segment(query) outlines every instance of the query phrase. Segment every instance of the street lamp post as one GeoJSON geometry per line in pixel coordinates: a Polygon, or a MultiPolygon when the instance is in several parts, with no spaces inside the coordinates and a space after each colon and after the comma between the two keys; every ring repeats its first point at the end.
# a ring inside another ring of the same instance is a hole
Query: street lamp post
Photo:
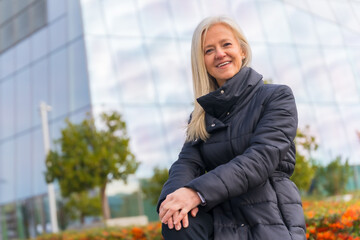
{"type": "MultiPolygon", "coordinates": [[[[48,121],[47,112],[51,110],[51,107],[44,102],[41,102],[40,106],[40,110],[42,122],[43,138],[45,155],[45,159],[48,154],[50,150],[50,143],[49,134],[48,121]]],[[[53,233],[57,233],[59,231],[58,226],[57,215],[56,204],[56,200],[54,186],[51,182],[48,185],[48,193],[50,212],[50,219],[52,230],[53,233]]]]}

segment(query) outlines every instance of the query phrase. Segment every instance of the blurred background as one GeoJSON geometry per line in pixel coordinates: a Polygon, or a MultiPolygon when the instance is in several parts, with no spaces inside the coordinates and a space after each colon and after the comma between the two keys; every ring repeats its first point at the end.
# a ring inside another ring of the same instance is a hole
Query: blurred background
{"type": "MultiPolygon", "coordinates": [[[[347,188],[359,189],[360,159],[360,0],[229,0],[225,1],[207,0],[0,0],[0,239],[15,239],[35,236],[44,232],[51,232],[47,184],[45,180],[45,153],[39,102],[45,102],[52,107],[47,116],[52,150],[54,140],[60,138],[67,117],[72,123],[80,123],[89,112],[95,119],[103,112],[115,110],[122,114],[130,140],[130,147],[140,165],[135,174],[130,177],[127,185],[115,181],[110,184],[107,190],[112,218],[145,215],[151,222],[157,219],[154,207],[139,191],[142,180],[152,177],[154,167],[167,168],[175,161],[184,141],[187,120],[192,110],[192,91],[190,57],[191,36],[195,27],[206,16],[225,14],[235,18],[249,40],[253,53],[252,67],[272,83],[289,85],[294,92],[299,114],[299,127],[315,138],[318,149],[309,156],[319,164],[326,165],[338,157],[348,162],[353,171],[347,188]]],[[[62,223],[61,198],[58,187],[55,183],[59,223],[62,228],[74,225],[76,221],[62,223]]],[[[95,218],[87,218],[88,223],[92,222],[95,218]]]]}

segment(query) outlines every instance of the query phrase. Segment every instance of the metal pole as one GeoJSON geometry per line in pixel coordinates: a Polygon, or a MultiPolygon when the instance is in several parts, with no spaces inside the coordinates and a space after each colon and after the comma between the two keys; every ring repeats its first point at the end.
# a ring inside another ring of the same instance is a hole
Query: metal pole
{"type": "MultiPolygon", "coordinates": [[[[45,157],[47,156],[50,150],[50,143],[49,134],[48,121],[47,112],[51,110],[51,107],[46,104],[45,102],[41,102],[40,106],[40,110],[42,121],[43,136],[44,144],[45,157]]],[[[50,219],[52,230],[53,233],[57,233],[59,231],[58,226],[57,215],[56,204],[56,200],[54,186],[51,182],[48,185],[48,193],[50,212],[50,219]]]]}

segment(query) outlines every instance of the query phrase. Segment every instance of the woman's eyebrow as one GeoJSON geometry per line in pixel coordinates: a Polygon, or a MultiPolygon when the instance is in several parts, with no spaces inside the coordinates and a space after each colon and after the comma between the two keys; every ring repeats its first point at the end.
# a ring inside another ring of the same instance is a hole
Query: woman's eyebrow
{"type": "MultiPolygon", "coordinates": [[[[231,40],[227,38],[223,38],[225,39],[220,40],[220,43],[227,42],[227,41],[231,41],[231,40]]],[[[207,48],[214,46],[214,44],[207,44],[209,45],[205,45],[204,48],[204,49],[207,48]]]]}

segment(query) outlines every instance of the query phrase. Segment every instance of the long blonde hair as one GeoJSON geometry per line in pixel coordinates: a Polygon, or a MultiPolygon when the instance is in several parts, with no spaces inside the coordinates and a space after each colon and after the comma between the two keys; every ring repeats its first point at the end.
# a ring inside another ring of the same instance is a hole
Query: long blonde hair
{"type": "Polygon", "coordinates": [[[223,24],[231,29],[234,35],[237,39],[242,49],[245,53],[245,57],[242,66],[249,66],[251,59],[251,50],[247,40],[238,25],[231,18],[224,16],[218,16],[214,17],[210,17],[206,18],[200,22],[193,33],[191,49],[191,57],[192,73],[194,96],[194,108],[190,123],[188,124],[187,131],[186,141],[193,141],[197,139],[201,139],[205,141],[209,138],[209,134],[206,130],[205,121],[205,112],[196,99],[217,89],[216,81],[207,72],[204,60],[204,53],[203,48],[205,37],[209,28],[216,24],[223,24]]]}

